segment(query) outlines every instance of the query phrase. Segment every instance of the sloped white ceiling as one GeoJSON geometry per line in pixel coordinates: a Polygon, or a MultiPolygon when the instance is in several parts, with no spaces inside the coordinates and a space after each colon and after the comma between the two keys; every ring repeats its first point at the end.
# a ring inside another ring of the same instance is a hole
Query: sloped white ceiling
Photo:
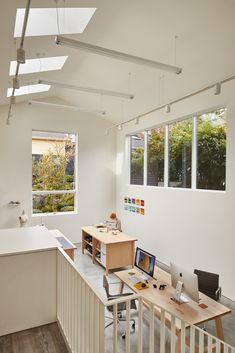
{"type": "MultiPolygon", "coordinates": [[[[39,54],[46,56],[69,55],[68,60],[61,71],[47,72],[39,74],[21,75],[20,80],[21,84],[36,83],[40,79],[56,80],[71,84],[85,85],[93,87],[134,93],[135,99],[131,101],[85,93],[52,87],[49,92],[19,97],[18,102],[34,99],[56,96],[72,104],[94,109],[107,110],[107,118],[112,122],[118,123],[153,107],[217,81],[235,73],[235,24],[234,20],[235,8],[235,1],[231,0],[182,0],[178,1],[172,0],[118,0],[71,1],[67,0],[64,5],[71,7],[80,6],[98,8],[83,34],[71,35],[67,36],[78,40],[143,57],[183,67],[183,73],[179,76],[154,69],[127,63],[55,45],[54,36],[34,37],[24,39],[27,58],[34,58],[39,54]],[[178,36],[175,56],[175,35],[178,36]]],[[[0,21],[0,44],[1,48],[0,83],[0,104],[7,104],[6,92],[12,80],[9,76],[9,70],[10,60],[14,60],[19,41],[15,44],[13,37],[15,17],[17,7],[25,7],[27,1],[17,0],[1,2],[0,21]]],[[[32,0],[32,7],[55,7],[55,2],[51,0],[32,0]]],[[[59,6],[65,3],[61,0],[59,6]]]]}

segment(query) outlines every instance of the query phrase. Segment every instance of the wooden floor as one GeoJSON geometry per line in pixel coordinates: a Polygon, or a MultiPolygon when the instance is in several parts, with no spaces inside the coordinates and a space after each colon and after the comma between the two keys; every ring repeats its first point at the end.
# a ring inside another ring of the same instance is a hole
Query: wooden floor
{"type": "Polygon", "coordinates": [[[68,351],[58,327],[56,323],[46,325],[19,332],[0,337],[0,353],[68,353],[68,351]]]}

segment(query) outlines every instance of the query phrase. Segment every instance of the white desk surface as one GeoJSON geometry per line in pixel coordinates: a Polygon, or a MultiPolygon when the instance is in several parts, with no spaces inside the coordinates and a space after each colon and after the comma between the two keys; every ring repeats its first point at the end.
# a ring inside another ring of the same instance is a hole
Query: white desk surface
{"type": "Polygon", "coordinates": [[[27,227],[7,229],[0,229],[0,256],[13,255],[23,253],[56,249],[58,246],[57,240],[52,236],[50,232],[46,227],[42,226],[37,226],[33,227],[27,227]]]}

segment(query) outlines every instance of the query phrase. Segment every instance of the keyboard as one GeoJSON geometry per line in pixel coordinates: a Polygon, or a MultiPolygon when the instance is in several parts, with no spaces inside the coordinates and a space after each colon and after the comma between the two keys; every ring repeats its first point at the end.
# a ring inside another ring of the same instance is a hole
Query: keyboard
{"type": "Polygon", "coordinates": [[[133,275],[131,276],[129,276],[129,280],[134,284],[141,282],[146,281],[147,277],[146,279],[146,276],[142,275],[144,276],[133,275]]]}

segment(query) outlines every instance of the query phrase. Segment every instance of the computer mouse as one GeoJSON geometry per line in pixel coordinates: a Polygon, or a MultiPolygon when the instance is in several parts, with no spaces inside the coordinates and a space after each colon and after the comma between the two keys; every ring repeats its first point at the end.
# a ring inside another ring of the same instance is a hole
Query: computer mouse
{"type": "Polygon", "coordinates": [[[156,283],[155,285],[154,283],[153,286],[156,290],[157,286],[156,283]]]}
{"type": "Polygon", "coordinates": [[[141,285],[142,288],[146,287],[146,285],[147,284],[143,283],[141,285]]]}

